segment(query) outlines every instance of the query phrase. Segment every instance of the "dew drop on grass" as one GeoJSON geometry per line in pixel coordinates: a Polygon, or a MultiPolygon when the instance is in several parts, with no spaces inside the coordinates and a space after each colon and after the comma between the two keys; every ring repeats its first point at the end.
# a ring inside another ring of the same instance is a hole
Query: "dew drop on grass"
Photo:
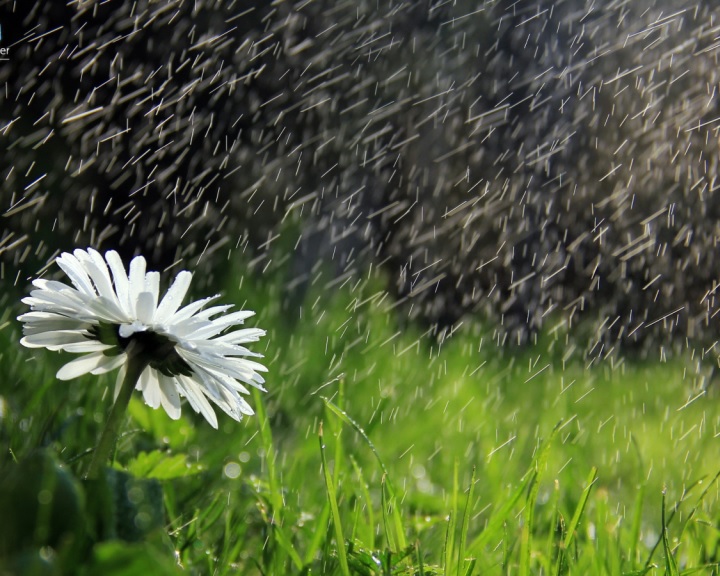
{"type": "Polygon", "coordinates": [[[242,472],[242,468],[238,463],[234,462],[230,462],[225,465],[223,470],[224,474],[227,478],[234,479],[238,478],[242,472]]]}

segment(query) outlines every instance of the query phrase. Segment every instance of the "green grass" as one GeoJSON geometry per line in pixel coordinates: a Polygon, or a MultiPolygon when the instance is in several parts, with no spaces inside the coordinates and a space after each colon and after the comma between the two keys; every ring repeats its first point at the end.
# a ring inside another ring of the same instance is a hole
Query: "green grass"
{"type": "MultiPolygon", "coordinates": [[[[318,271],[305,298],[287,297],[282,265],[263,277],[232,270],[223,298],[259,312],[250,324],[268,329],[268,337],[254,348],[266,354],[269,393],[252,397],[257,414],[239,424],[219,413],[220,430],[215,431],[187,406],[177,423],[133,398],[117,454],[116,467],[163,489],[162,522],[131,542],[90,529],[84,548],[71,538],[58,541],[51,552],[39,545],[52,522],[48,507],[27,505],[35,526],[24,550],[5,551],[5,565],[19,562],[18,555],[72,572],[131,574],[153,565],[156,573],[176,573],[175,562],[194,574],[412,574],[464,576],[471,574],[672,574],[717,573],[720,540],[717,474],[720,469],[720,418],[715,387],[700,390],[701,368],[682,357],[667,363],[609,360],[587,367],[579,352],[568,358],[563,324],[528,349],[495,349],[492,329],[467,321],[450,335],[424,331],[399,316],[377,278],[337,284],[318,271]]],[[[21,349],[13,309],[0,318],[1,473],[17,470],[42,446],[79,479],[108,413],[113,376],[57,382],[53,374],[69,356],[21,349]]],[[[86,499],[80,510],[102,509],[97,495],[85,485],[79,486],[86,499]]]]}

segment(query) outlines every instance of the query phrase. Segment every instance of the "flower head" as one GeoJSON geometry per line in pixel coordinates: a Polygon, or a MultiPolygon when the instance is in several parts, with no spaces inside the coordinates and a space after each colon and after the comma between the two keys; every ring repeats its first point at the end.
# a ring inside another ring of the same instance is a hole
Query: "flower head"
{"type": "Polygon", "coordinates": [[[263,390],[264,379],[258,374],[268,369],[247,357],[262,357],[247,349],[243,344],[256,341],[265,334],[264,330],[253,328],[229,330],[255,313],[250,311],[238,311],[222,315],[233,306],[225,305],[205,307],[218,296],[201,299],[181,307],[193,275],[187,271],[179,272],[164,296],[159,298],[159,272],[146,272],[146,260],[140,255],[133,259],[127,272],[117,252],[107,251],[104,258],[95,250],[90,248],[62,254],[55,260],[73,284],[37,278],[33,282],[35,289],[22,301],[32,309],[17,319],[24,322],[22,344],[29,347],[84,354],[62,367],[57,374],[58,379],[67,380],[89,373],[102,374],[119,368],[115,390],[116,397],[125,376],[129,354],[141,355],[145,366],[135,388],[142,391],[146,403],[154,408],[162,407],[172,419],[180,418],[182,397],[214,427],[218,425],[211,401],[236,420],[254,412],[241,394],[248,394],[247,384],[263,390]]]}

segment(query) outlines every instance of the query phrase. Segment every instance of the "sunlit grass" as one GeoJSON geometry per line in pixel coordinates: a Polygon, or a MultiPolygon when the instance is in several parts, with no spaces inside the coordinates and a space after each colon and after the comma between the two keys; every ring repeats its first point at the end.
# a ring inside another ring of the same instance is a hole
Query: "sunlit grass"
{"type": "MultiPolygon", "coordinates": [[[[168,559],[163,568],[172,574],[175,562],[198,573],[289,574],[675,574],[698,568],[710,572],[718,560],[718,497],[715,477],[720,467],[719,419],[715,389],[702,390],[683,357],[663,364],[626,360],[586,366],[579,357],[563,358],[564,335],[557,331],[529,349],[495,349],[492,332],[472,321],[443,336],[405,322],[376,278],[341,286],[317,278],[293,310],[285,293],[282,267],[261,278],[230,272],[225,296],[242,306],[247,301],[258,311],[257,324],[268,328],[265,356],[270,370],[267,395],[255,394],[256,416],[237,423],[223,416],[217,432],[186,407],[177,423],[134,398],[115,466],[137,476],[161,481],[166,524],[139,544],[101,543],[72,557],[108,574],[117,558],[128,556],[168,559]]],[[[80,478],[108,410],[113,376],[58,383],[54,377],[61,358],[46,351],[32,356],[17,345],[17,325],[12,321],[1,330],[2,468],[9,471],[37,448],[46,446],[80,478]]]]}

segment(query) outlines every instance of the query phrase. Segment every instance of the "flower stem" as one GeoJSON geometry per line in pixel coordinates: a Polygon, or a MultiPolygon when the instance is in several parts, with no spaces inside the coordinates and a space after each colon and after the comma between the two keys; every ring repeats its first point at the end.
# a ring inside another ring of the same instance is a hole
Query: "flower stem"
{"type": "Polygon", "coordinates": [[[94,451],[89,467],[85,476],[86,479],[98,479],[101,472],[114,451],[122,422],[133,391],[142,373],[149,363],[149,358],[144,352],[141,345],[137,345],[132,340],[125,351],[127,355],[126,373],[118,395],[112,407],[99,441],[94,451]]]}

